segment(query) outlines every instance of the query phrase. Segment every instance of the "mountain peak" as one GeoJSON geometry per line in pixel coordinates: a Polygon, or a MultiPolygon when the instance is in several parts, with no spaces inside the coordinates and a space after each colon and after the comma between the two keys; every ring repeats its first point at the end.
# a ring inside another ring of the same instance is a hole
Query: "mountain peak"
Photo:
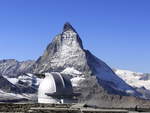
{"type": "Polygon", "coordinates": [[[67,22],[64,24],[63,31],[64,32],[65,32],[69,30],[76,32],[75,30],[69,22],[67,22]]]}

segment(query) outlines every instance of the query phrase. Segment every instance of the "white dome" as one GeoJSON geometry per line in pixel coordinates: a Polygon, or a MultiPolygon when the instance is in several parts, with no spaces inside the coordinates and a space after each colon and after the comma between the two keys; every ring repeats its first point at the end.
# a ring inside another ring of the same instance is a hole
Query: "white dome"
{"type": "Polygon", "coordinates": [[[41,103],[58,103],[59,101],[59,99],[57,98],[52,97],[54,94],[55,96],[59,96],[59,97],[63,95],[69,95],[73,93],[72,86],[70,80],[64,76],[58,73],[54,72],[52,73],[47,73],[45,74],[45,78],[41,81],[38,91],[38,102],[41,103]],[[52,95],[52,96],[48,96],[48,95],[52,95]]]}

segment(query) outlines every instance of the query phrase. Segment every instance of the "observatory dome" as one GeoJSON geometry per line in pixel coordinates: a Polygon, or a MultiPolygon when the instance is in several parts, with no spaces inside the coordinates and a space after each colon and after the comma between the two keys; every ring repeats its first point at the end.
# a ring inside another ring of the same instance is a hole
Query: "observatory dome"
{"type": "Polygon", "coordinates": [[[46,72],[45,77],[41,82],[39,86],[38,93],[38,102],[41,103],[60,103],[60,100],[64,97],[71,95],[73,92],[72,85],[68,77],[64,76],[59,73],[55,72],[51,72],[53,73],[47,73],[46,72]]]}

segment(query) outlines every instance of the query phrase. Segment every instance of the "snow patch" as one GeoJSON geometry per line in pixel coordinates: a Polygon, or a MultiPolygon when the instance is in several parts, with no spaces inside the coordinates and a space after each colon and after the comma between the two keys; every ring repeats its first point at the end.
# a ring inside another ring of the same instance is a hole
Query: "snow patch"
{"type": "Polygon", "coordinates": [[[72,67],[69,67],[65,69],[60,73],[65,74],[69,74],[73,76],[74,77],[81,75],[82,75],[82,73],[72,67]]]}
{"type": "Polygon", "coordinates": [[[61,74],[71,75],[71,82],[73,87],[78,87],[80,82],[83,82],[81,81],[85,80],[85,76],[81,74],[83,73],[77,70],[73,67],[68,67],[62,71],[61,74]]]}
{"type": "Polygon", "coordinates": [[[72,85],[74,87],[78,87],[80,82],[84,81],[86,79],[82,77],[75,77],[71,79],[72,85]]]}
{"type": "Polygon", "coordinates": [[[18,78],[10,78],[6,76],[2,76],[7,79],[10,83],[15,84],[18,82],[18,78]]]}

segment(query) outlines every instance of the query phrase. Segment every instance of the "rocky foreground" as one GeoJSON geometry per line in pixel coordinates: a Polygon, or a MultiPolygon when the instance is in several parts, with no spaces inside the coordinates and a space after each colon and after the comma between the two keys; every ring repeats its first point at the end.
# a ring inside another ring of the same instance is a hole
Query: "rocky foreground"
{"type": "Polygon", "coordinates": [[[12,104],[8,104],[4,103],[6,104],[1,103],[0,106],[0,112],[4,112],[2,113],[8,112],[19,113],[17,112],[22,113],[148,113],[149,110],[150,112],[150,109],[148,107],[142,108],[141,109],[138,105],[136,108],[114,108],[116,109],[112,108],[100,108],[96,106],[92,105],[82,104],[37,104],[33,103],[35,104],[28,103],[24,104],[25,103],[15,104],[16,103],[12,104]]]}

